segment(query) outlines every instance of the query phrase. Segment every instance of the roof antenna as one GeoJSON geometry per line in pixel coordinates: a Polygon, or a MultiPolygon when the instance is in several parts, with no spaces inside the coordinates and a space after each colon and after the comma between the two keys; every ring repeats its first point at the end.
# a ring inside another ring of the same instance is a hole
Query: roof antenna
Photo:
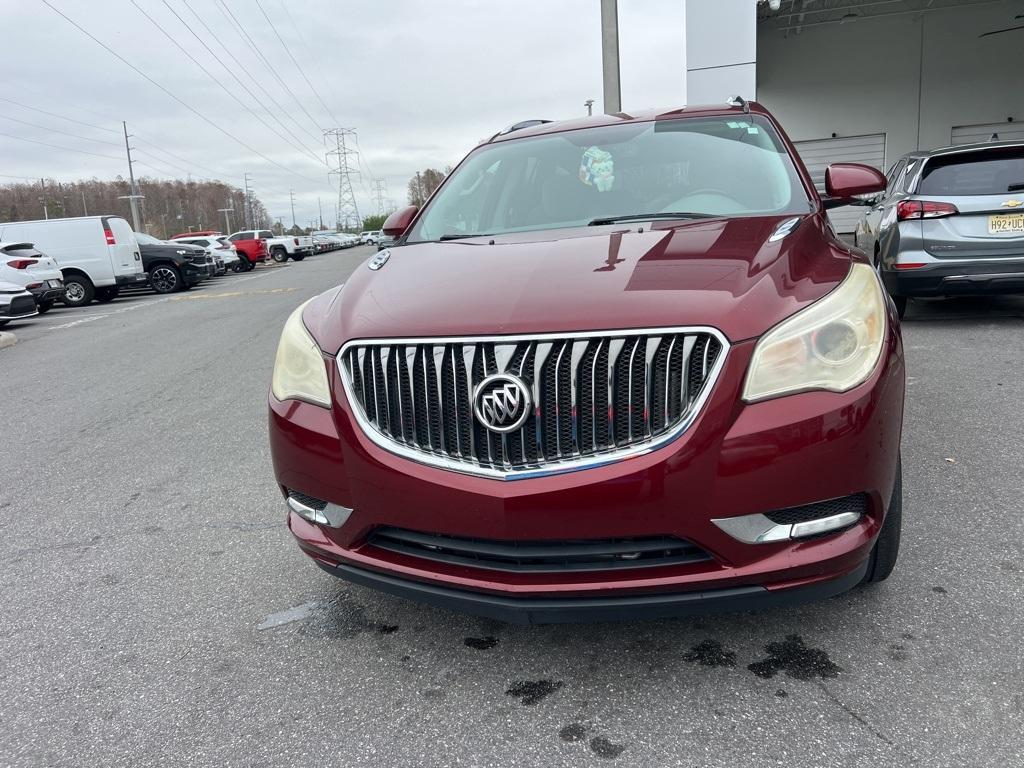
{"type": "Polygon", "coordinates": [[[741,95],[733,95],[728,98],[727,104],[732,107],[742,107],[744,115],[750,113],[749,103],[741,95]]]}

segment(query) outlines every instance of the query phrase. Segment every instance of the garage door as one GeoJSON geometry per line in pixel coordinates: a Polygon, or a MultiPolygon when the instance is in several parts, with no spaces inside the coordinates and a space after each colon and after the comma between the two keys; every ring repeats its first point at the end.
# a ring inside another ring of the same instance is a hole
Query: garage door
{"type": "Polygon", "coordinates": [[[986,142],[993,140],[993,135],[997,136],[997,140],[1001,141],[1016,140],[1024,140],[1024,124],[1005,122],[952,127],[951,144],[957,145],[986,142]]]}
{"type": "MultiPolygon", "coordinates": [[[[824,176],[826,167],[831,163],[842,162],[852,162],[870,165],[884,172],[885,150],[885,133],[868,135],[794,142],[796,147],[811,176],[814,183],[820,194],[824,195],[824,176]]],[[[829,217],[837,233],[852,233],[865,209],[859,206],[845,206],[829,211],[829,217]]]]}

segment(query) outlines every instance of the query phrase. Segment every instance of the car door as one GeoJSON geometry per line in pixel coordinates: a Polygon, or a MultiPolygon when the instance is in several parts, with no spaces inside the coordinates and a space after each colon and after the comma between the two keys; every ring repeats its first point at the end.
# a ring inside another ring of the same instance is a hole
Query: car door
{"type": "Polygon", "coordinates": [[[857,246],[873,257],[876,251],[875,247],[879,239],[881,222],[890,198],[898,188],[898,183],[902,178],[908,162],[906,158],[900,158],[889,170],[886,176],[887,180],[887,187],[885,192],[880,195],[868,205],[859,224],[855,237],[857,246]]]}

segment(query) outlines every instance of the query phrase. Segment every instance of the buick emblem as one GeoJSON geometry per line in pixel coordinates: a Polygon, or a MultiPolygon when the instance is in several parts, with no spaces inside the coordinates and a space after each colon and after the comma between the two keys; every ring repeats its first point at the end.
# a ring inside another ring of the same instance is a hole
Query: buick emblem
{"type": "Polygon", "coordinates": [[[532,406],[531,394],[525,383],[517,377],[507,374],[496,374],[486,377],[476,388],[474,394],[474,412],[477,420],[489,430],[500,433],[508,433],[519,429],[527,419],[532,406]]]}

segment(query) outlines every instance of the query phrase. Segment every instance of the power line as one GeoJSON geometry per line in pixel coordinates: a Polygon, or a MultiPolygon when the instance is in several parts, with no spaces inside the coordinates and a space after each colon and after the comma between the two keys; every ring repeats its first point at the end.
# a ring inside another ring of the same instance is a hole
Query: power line
{"type": "Polygon", "coordinates": [[[253,39],[237,19],[227,4],[227,0],[214,0],[218,8],[225,17],[236,27],[238,32],[243,37],[243,41],[247,40],[251,50],[255,52],[284,90],[289,94],[315,127],[319,127],[320,123],[309,113],[304,104],[294,93],[281,77],[263,53],[260,47],[253,39]]]}
{"type": "MultiPolygon", "coordinates": [[[[192,6],[188,0],[182,0],[182,1],[199,23],[213,38],[219,39],[218,35],[205,21],[201,15],[192,6]]],[[[313,132],[303,127],[289,110],[281,110],[297,128],[315,141],[319,141],[319,137],[313,132]]],[[[237,66],[240,71],[248,73],[249,69],[236,57],[229,46],[223,46],[223,50],[237,66]]],[[[258,88],[261,88],[258,82],[250,75],[254,85],[258,88]]],[[[225,69],[229,68],[221,62],[225,69]]]]}
{"type": "Polygon", "coordinates": [[[143,15],[188,58],[231,98],[279,138],[293,148],[301,152],[307,152],[317,163],[323,163],[319,156],[307,148],[294,145],[272,125],[229,89],[201,63],[194,57],[169,33],[134,0],[130,0],[131,4],[143,15]]]}
{"type": "Polygon", "coordinates": [[[0,101],[9,103],[50,116],[89,127],[113,133],[119,133],[118,131],[90,123],[66,117],[57,113],[51,112],[27,105],[17,101],[4,97],[0,97],[0,101]]]}
{"type": "Polygon", "coordinates": [[[128,67],[217,130],[250,152],[267,162],[291,174],[318,184],[324,182],[313,179],[286,166],[268,157],[241,140],[211,120],[206,116],[134,65],[90,33],[80,25],[58,9],[48,0],[40,0],[48,7],[128,67]]]}
{"type": "MultiPolygon", "coordinates": [[[[166,0],[161,0],[164,4],[178,20],[223,68],[253,100],[256,104],[263,105],[263,100],[255,93],[228,67],[217,57],[216,53],[191,27],[166,0]]],[[[310,153],[319,163],[326,164],[316,151],[311,149],[287,126],[281,123],[281,127],[306,151],[310,153]]]]}
{"type": "Polygon", "coordinates": [[[0,133],[0,136],[17,140],[27,142],[58,149],[65,151],[73,152],[112,160],[121,161],[122,158],[90,152],[88,151],[62,146],[5,133],[0,133]]]}
{"type": "Polygon", "coordinates": [[[281,36],[273,22],[266,12],[260,0],[255,0],[257,6],[273,32],[299,72],[309,87],[336,125],[340,125],[341,123],[326,104],[313,84],[309,79],[301,65],[292,53],[290,49],[281,36]]]}
{"type": "Polygon", "coordinates": [[[68,132],[23,120],[5,115],[0,115],[1,118],[32,127],[71,137],[117,147],[121,147],[119,143],[98,139],[96,139],[68,132]]]}

